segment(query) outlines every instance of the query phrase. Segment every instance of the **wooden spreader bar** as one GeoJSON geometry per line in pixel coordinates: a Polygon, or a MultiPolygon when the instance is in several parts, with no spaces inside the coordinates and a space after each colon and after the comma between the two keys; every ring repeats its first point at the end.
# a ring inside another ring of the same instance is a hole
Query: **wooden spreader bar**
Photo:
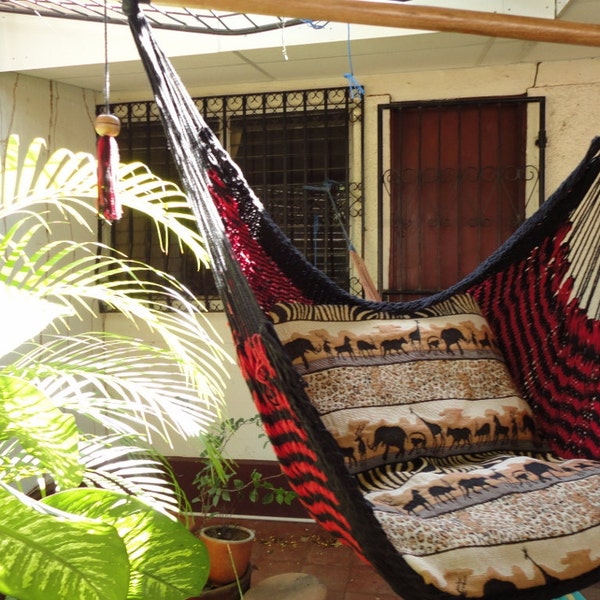
{"type": "Polygon", "coordinates": [[[531,17],[467,10],[413,5],[400,2],[375,0],[182,0],[157,0],[155,4],[208,9],[314,20],[421,30],[440,31],[542,42],[589,46],[600,46],[600,25],[531,17]]]}

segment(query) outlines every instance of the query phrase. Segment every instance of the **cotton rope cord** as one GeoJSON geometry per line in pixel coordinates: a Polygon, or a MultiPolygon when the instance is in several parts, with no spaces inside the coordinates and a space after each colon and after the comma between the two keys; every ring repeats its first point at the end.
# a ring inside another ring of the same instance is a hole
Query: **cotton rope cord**
{"type": "Polygon", "coordinates": [[[97,145],[97,186],[98,190],[97,201],[97,211],[107,222],[112,222],[121,218],[122,214],[122,209],[116,193],[116,181],[119,164],[119,150],[115,137],[119,134],[121,125],[118,117],[110,113],[110,83],[108,49],[108,0],[104,1],[104,112],[96,117],[94,127],[98,136],[97,145]]]}
{"type": "Polygon", "coordinates": [[[281,35],[282,53],[285,61],[289,60],[285,39],[285,20],[282,18],[280,18],[281,24],[281,35]]]}
{"type": "Polygon", "coordinates": [[[351,37],[350,22],[347,25],[347,51],[349,67],[349,72],[344,74],[344,77],[348,80],[350,88],[350,93],[352,99],[358,96],[364,96],[365,92],[363,87],[354,76],[354,71],[353,67],[351,43],[351,37]]]}
{"type": "Polygon", "coordinates": [[[109,101],[110,93],[110,80],[109,59],[108,36],[108,0],[104,0],[104,19],[103,23],[104,31],[104,82],[103,95],[106,115],[110,112],[110,105],[109,101]]]}

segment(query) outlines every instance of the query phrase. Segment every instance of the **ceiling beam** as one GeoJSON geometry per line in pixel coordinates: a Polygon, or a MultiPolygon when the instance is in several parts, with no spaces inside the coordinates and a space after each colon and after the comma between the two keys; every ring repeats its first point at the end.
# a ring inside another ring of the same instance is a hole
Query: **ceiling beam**
{"type": "Polygon", "coordinates": [[[542,42],[600,47],[600,25],[486,12],[406,4],[401,2],[372,0],[155,0],[158,5],[183,6],[192,9],[207,9],[323,21],[423,30],[452,32],[542,42]]]}

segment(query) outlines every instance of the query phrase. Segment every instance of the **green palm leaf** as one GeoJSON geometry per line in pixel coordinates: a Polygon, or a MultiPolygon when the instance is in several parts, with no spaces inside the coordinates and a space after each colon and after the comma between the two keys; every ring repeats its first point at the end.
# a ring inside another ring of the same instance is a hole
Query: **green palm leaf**
{"type": "Polygon", "coordinates": [[[28,502],[27,498],[10,491],[0,482],[0,584],[0,591],[24,600],[126,600],[129,578],[129,561],[125,545],[115,528],[108,524],[80,517],[75,518],[47,509],[46,514],[35,508],[28,502]]]}
{"type": "MultiPolygon", "coordinates": [[[[165,460],[149,446],[159,439],[170,445],[173,437],[196,437],[220,413],[228,358],[192,293],[168,274],[114,252],[110,246],[94,240],[96,222],[96,161],[93,155],[60,150],[48,156],[43,140],[35,140],[24,153],[16,136],[10,136],[0,174],[0,328],[16,332],[3,339],[4,366],[0,367],[0,491],[5,491],[6,511],[0,498],[0,529],[5,521],[8,541],[18,528],[2,516],[15,502],[31,511],[35,505],[24,496],[14,496],[5,484],[25,485],[33,476],[42,487],[50,476],[62,491],[43,499],[48,505],[40,523],[44,548],[36,547],[38,529],[26,519],[19,553],[22,570],[5,571],[15,544],[0,545],[0,589],[24,600],[47,598],[78,600],[141,598],[182,600],[201,591],[208,572],[204,546],[167,514],[175,514],[184,503],[165,460]],[[134,330],[131,336],[102,332],[80,333],[89,320],[102,328],[101,306],[113,310],[120,329],[134,330]],[[81,530],[71,530],[72,521],[89,526],[88,516],[115,527],[98,526],[92,546],[79,545],[81,530]],[[105,561],[117,556],[119,585],[106,594],[106,579],[115,576],[113,564],[107,572],[105,561]],[[105,430],[110,436],[79,435],[79,426],[88,431],[105,430]],[[127,556],[113,549],[116,538],[127,543],[127,556]],[[45,569],[36,578],[27,570],[36,566],[45,569]],[[65,554],[60,554],[60,535],[65,534],[65,554]],[[50,588],[44,577],[46,567],[53,580],[50,588]],[[65,489],[79,485],[83,478],[88,489],[65,489]],[[75,574],[81,559],[90,563],[75,574]],[[81,522],[72,515],[87,515],[81,522]]],[[[162,181],[138,163],[120,166],[118,196],[126,209],[142,211],[154,222],[163,251],[190,249],[200,266],[208,258],[183,194],[175,185],[162,181]]]]}
{"type": "Polygon", "coordinates": [[[189,532],[180,522],[150,508],[138,499],[122,494],[101,490],[77,489],[49,496],[44,502],[58,509],[92,518],[97,518],[114,526],[120,534],[127,548],[131,567],[128,600],[182,600],[199,594],[207,581],[208,573],[207,551],[203,543],[189,532]]]}
{"type": "Polygon", "coordinates": [[[86,468],[84,483],[89,486],[127,493],[141,499],[156,509],[169,514],[177,514],[183,505],[189,513],[188,502],[181,490],[174,484],[175,478],[165,461],[156,451],[129,444],[122,436],[114,436],[93,437],[82,442],[81,447],[82,461],[86,468]]]}
{"type": "Polygon", "coordinates": [[[34,346],[32,350],[13,363],[11,369],[36,382],[36,386],[50,397],[56,406],[88,417],[112,431],[126,435],[142,435],[149,442],[158,437],[169,443],[173,434],[187,438],[196,435],[215,418],[208,402],[204,402],[202,397],[216,394],[219,390],[210,370],[211,366],[201,354],[196,356],[199,371],[197,376],[205,379],[199,386],[194,386],[184,374],[176,370],[176,357],[168,350],[153,346],[138,340],[112,334],[103,333],[74,336],[47,336],[46,344],[34,346]]]}
{"type": "MultiPolygon", "coordinates": [[[[92,154],[59,149],[50,156],[45,156],[45,142],[40,138],[35,139],[26,151],[22,152],[18,136],[12,135],[8,139],[4,165],[0,165],[0,218],[18,213],[26,215],[33,219],[53,208],[63,216],[86,227],[91,231],[97,217],[95,205],[97,196],[96,159],[92,154]]],[[[208,265],[208,254],[196,227],[194,217],[190,212],[185,196],[175,184],[162,180],[141,163],[120,164],[117,173],[119,199],[124,206],[148,215],[154,222],[166,251],[168,236],[174,235],[182,248],[187,247],[201,264],[208,265]]]]}
{"type": "Polygon", "coordinates": [[[10,135],[7,144],[4,165],[0,164],[0,218],[17,214],[25,215],[42,223],[50,208],[54,208],[62,215],[86,227],[91,231],[90,220],[82,219],[80,211],[89,211],[92,207],[82,198],[93,197],[96,178],[92,155],[74,154],[64,150],[58,150],[44,165],[45,143],[41,138],[34,139],[26,152],[22,155],[18,136],[10,135]],[[63,186],[60,182],[65,180],[65,176],[56,175],[65,166],[64,173],[70,172],[72,176],[69,185],[63,186]],[[68,198],[68,202],[62,201],[68,198]]]}
{"type": "MultiPolygon", "coordinates": [[[[54,228],[46,207],[56,208],[59,219],[85,223],[95,214],[95,159],[90,155],[63,150],[56,152],[42,164],[43,144],[37,139],[26,154],[19,178],[13,175],[19,166],[19,140],[11,136],[3,174],[4,210],[23,217],[7,233],[0,246],[5,258],[0,264],[0,282],[74,312],[76,319],[84,319],[84,312],[97,317],[100,303],[108,306],[133,322],[165,350],[159,358],[138,341],[131,346],[131,359],[123,359],[132,369],[131,374],[116,369],[114,344],[99,341],[95,347],[71,337],[60,347],[51,341],[48,349],[54,355],[24,357],[16,367],[27,370],[40,389],[54,388],[53,397],[59,406],[87,414],[117,432],[132,433],[126,423],[136,422],[149,423],[146,433],[159,434],[169,442],[171,432],[188,437],[197,435],[220,411],[226,374],[223,364],[231,360],[223,352],[219,340],[192,294],[167,274],[116,255],[102,254],[107,248],[94,242],[45,241],[54,228]],[[46,374],[31,372],[35,361],[46,368],[46,374]],[[131,409],[124,408],[128,402],[114,402],[115,394],[133,402],[131,409]],[[142,371],[155,377],[154,381],[145,383],[142,371]],[[137,351],[139,368],[132,362],[137,351]],[[53,370],[64,372],[57,376],[48,373],[53,370]],[[81,401],[78,408],[73,400],[78,396],[81,401]],[[60,392],[60,383],[65,384],[66,392],[60,392]]],[[[181,245],[192,249],[200,262],[205,255],[198,233],[188,226],[192,221],[183,196],[176,186],[156,178],[143,164],[122,165],[121,200],[152,216],[166,246],[169,234],[176,236],[181,245]]],[[[18,313],[5,313],[5,320],[18,323],[18,313]]],[[[71,329],[67,319],[61,319],[71,329]]]]}
{"type": "MultiPolygon", "coordinates": [[[[224,353],[212,328],[205,318],[195,298],[169,275],[135,262],[112,256],[98,256],[98,244],[55,241],[36,248],[31,228],[22,223],[22,239],[13,229],[10,246],[12,250],[0,266],[0,283],[14,286],[35,296],[63,306],[65,311],[75,312],[80,320],[84,311],[96,316],[94,304],[103,303],[160,338],[177,359],[175,363],[197,389],[204,401],[213,400],[212,409],[218,409],[225,378],[224,363],[230,360],[224,353]],[[127,273],[128,278],[124,280],[123,273],[127,273]]],[[[13,321],[19,316],[11,314],[4,317],[13,321]]]]}

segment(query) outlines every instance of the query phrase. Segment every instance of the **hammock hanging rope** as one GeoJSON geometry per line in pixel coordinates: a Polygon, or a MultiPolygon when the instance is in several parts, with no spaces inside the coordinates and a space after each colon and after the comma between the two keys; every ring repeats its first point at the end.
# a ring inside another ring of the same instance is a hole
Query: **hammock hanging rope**
{"type": "Polygon", "coordinates": [[[469,277],[437,295],[402,304],[370,301],[348,294],[302,257],[272,221],[236,166],[199,114],[138,8],[127,6],[129,23],[156,98],[170,146],[192,207],[211,253],[213,274],[232,330],[240,366],[283,470],[311,516],[374,567],[405,600],[449,600],[459,598],[493,598],[499,600],[548,600],[573,592],[600,579],[600,366],[600,303],[597,291],[600,278],[599,139],[594,140],[579,166],[539,211],[469,277]]]}

